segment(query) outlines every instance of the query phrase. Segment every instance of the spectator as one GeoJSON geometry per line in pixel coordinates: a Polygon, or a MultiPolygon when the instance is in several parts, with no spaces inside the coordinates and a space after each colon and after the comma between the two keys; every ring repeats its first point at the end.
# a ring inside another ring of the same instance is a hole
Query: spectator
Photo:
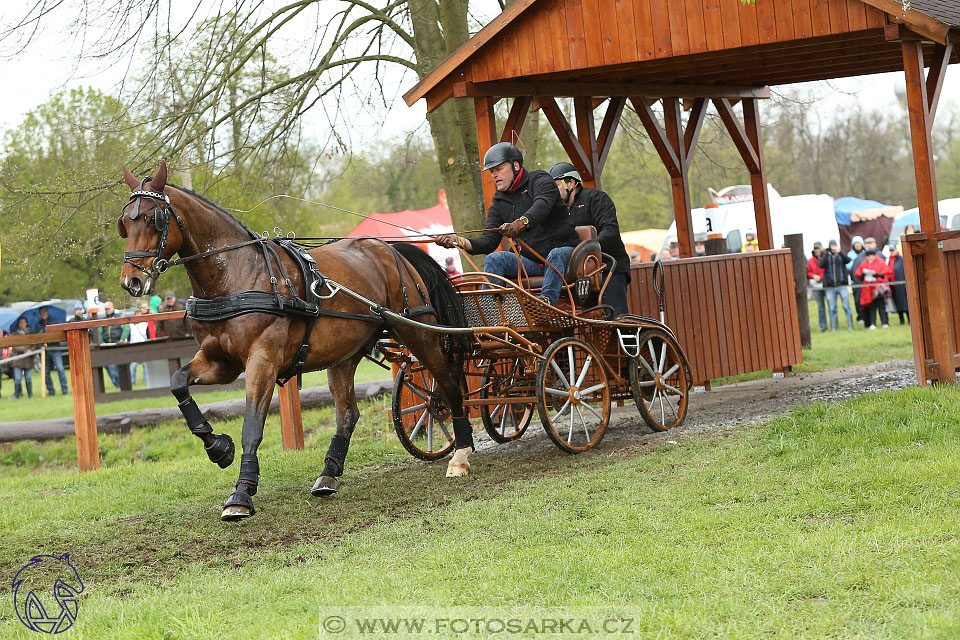
{"type": "Polygon", "coordinates": [[[862,236],[854,236],[851,242],[851,249],[847,254],[850,260],[847,268],[851,275],[852,284],[855,285],[853,299],[856,310],[857,321],[861,324],[865,323],[863,307],[860,303],[860,288],[856,286],[861,284],[861,281],[856,277],[855,272],[865,257],[864,244],[862,236]]]}
{"type": "Polygon", "coordinates": [[[748,228],[745,232],[745,241],[741,249],[741,252],[755,251],[759,250],[758,240],[756,232],[753,228],[748,228]],[[751,249],[747,247],[754,247],[751,249]]]}
{"type": "MultiPolygon", "coordinates": [[[[130,343],[139,343],[148,340],[148,322],[143,321],[129,325],[130,329],[130,343]]],[[[131,382],[136,384],[136,373],[139,365],[143,373],[143,379],[146,383],[146,373],[145,362],[134,362],[130,364],[131,382]]],[[[145,300],[140,306],[135,313],[136,316],[145,316],[149,310],[149,305],[145,300]]]]}
{"type": "Polygon", "coordinates": [[[456,267],[454,259],[451,255],[445,258],[445,264],[444,271],[449,278],[454,278],[462,274],[456,267]]]}
{"type": "MultiPolygon", "coordinates": [[[[189,319],[185,317],[181,319],[171,320],[166,320],[157,322],[158,328],[158,332],[167,337],[172,339],[188,337],[192,335],[189,324],[189,319]]],[[[159,312],[180,311],[185,310],[185,305],[178,301],[174,291],[169,290],[164,293],[164,302],[158,309],[159,312]]]]}
{"type": "Polygon", "coordinates": [[[825,291],[823,288],[822,278],[824,270],[819,266],[820,258],[822,251],[822,242],[814,242],[812,254],[807,263],[807,278],[813,290],[814,297],[816,301],[818,309],[818,319],[821,332],[826,332],[828,329],[827,325],[825,291]]]}
{"type": "Polygon", "coordinates": [[[757,244],[748,243],[743,245],[742,250],[744,252],[755,252],[759,251],[758,246],[757,244]]]}
{"type": "Polygon", "coordinates": [[[889,267],[877,255],[876,247],[865,249],[865,258],[854,274],[867,286],[861,287],[859,299],[861,306],[864,310],[864,318],[865,326],[869,329],[875,329],[875,311],[879,313],[883,328],[888,328],[888,318],[885,303],[885,296],[889,291],[889,287],[883,283],[888,280],[889,267]]]}
{"type": "MultiPolygon", "coordinates": [[[[130,331],[129,325],[112,325],[100,327],[100,344],[123,343],[129,341],[130,331]]],[[[107,365],[105,368],[114,386],[120,388],[119,371],[119,365],[107,365]]],[[[114,305],[110,300],[103,303],[104,313],[103,319],[120,317],[116,315],[114,305]]]]}
{"type": "Polygon", "coordinates": [[[670,255],[672,259],[679,259],[679,247],[678,242],[674,240],[669,243],[669,249],[670,255]]]}
{"type": "Polygon", "coordinates": [[[821,254],[818,265],[822,271],[822,281],[829,309],[831,330],[836,331],[839,325],[838,317],[837,298],[839,297],[846,315],[848,330],[854,330],[854,322],[848,298],[848,273],[845,265],[851,260],[846,254],[840,253],[836,240],[830,239],[827,251],[821,254]]]}
{"type": "MultiPolygon", "coordinates": [[[[62,348],[67,345],[63,342],[47,343],[45,353],[45,382],[47,391],[50,396],[55,395],[55,389],[51,374],[52,369],[56,368],[58,375],[62,394],[66,395],[68,392],[67,382],[63,362],[63,353],[62,348]]],[[[32,333],[47,333],[46,326],[50,324],[49,309],[46,305],[39,309],[39,319],[32,329],[32,333]]]]}
{"type": "MultiPolygon", "coordinates": [[[[29,357],[18,360],[12,363],[14,376],[15,394],[13,399],[20,399],[23,395],[21,384],[22,379],[25,383],[27,396],[32,399],[32,373],[34,357],[29,357]]],[[[27,335],[31,333],[26,316],[21,316],[18,320],[18,325],[11,335],[27,335]]],[[[26,354],[34,349],[34,345],[14,346],[11,352],[13,356],[26,354]]]]}
{"type": "Polygon", "coordinates": [[[630,262],[631,266],[638,265],[642,265],[642,259],[641,254],[637,251],[633,251],[630,255],[630,262]]]}
{"type": "Polygon", "coordinates": [[[695,251],[695,256],[700,257],[706,255],[705,243],[706,239],[706,234],[700,233],[695,235],[695,243],[694,247],[695,251]]]}
{"type": "MultiPolygon", "coordinates": [[[[895,284],[890,285],[893,305],[895,310],[898,314],[901,325],[909,322],[908,299],[905,284],[895,284]]],[[[888,261],[891,276],[893,281],[898,281],[903,282],[905,279],[905,272],[903,259],[895,244],[890,246],[890,255],[888,261]]]]}
{"type": "Polygon", "coordinates": [[[673,256],[668,248],[665,248],[661,251],[660,258],[661,261],[668,261],[673,259],[673,256]]]}

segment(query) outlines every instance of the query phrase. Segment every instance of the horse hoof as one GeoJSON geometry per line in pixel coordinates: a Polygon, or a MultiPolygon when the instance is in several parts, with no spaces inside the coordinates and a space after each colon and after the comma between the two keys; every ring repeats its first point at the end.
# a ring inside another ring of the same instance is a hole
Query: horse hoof
{"type": "Polygon", "coordinates": [[[470,471],[470,465],[468,459],[471,449],[469,446],[461,449],[457,449],[449,463],[446,472],[446,477],[450,478],[467,476],[470,471]]]}
{"type": "Polygon", "coordinates": [[[326,497],[338,493],[340,484],[337,478],[329,476],[320,476],[315,483],[311,490],[311,494],[316,497],[326,497]]]}
{"type": "Polygon", "coordinates": [[[242,520],[253,515],[249,508],[239,505],[233,505],[224,508],[221,515],[221,520],[226,522],[242,520]]]}
{"type": "Polygon", "coordinates": [[[231,465],[234,460],[235,454],[235,446],[231,437],[226,434],[215,434],[215,442],[207,449],[208,458],[222,469],[225,469],[231,465]]]}

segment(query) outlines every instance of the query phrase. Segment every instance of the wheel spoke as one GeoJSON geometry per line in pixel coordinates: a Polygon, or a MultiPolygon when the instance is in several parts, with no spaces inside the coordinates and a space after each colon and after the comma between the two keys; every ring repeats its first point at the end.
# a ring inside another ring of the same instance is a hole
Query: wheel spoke
{"type": "Polygon", "coordinates": [[[567,349],[569,366],[569,379],[572,383],[575,379],[575,375],[574,354],[572,345],[568,345],[567,349]]]}
{"type": "Polygon", "coordinates": [[[659,389],[656,389],[653,395],[650,400],[650,402],[647,408],[648,412],[652,412],[654,406],[656,402],[658,395],[661,393],[659,389]]]}
{"type": "Polygon", "coordinates": [[[660,394],[660,406],[661,420],[660,424],[665,425],[666,423],[664,407],[663,398],[663,394],[660,394]]]}
{"type": "Polygon", "coordinates": [[[663,378],[670,378],[680,367],[680,365],[675,363],[669,370],[664,373],[663,374],[663,378]]]}
{"type": "Polygon", "coordinates": [[[406,415],[413,412],[421,410],[427,407],[427,403],[423,403],[401,410],[401,415],[406,415]]]}
{"type": "Polygon", "coordinates": [[[441,430],[444,434],[447,439],[448,443],[451,438],[451,437],[448,431],[444,422],[442,421],[437,421],[437,423],[441,430]]]}
{"type": "Polygon", "coordinates": [[[494,418],[498,412],[502,411],[505,405],[501,404],[502,405],[496,405],[493,410],[489,412],[489,417],[494,418]]]}
{"type": "Polygon", "coordinates": [[[574,413],[572,409],[570,412],[569,429],[567,441],[568,444],[571,444],[574,427],[574,413]]]}
{"type": "MultiPolygon", "coordinates": [[[[651,361],[655,366],[657,362],[657,357],[654,346],[652,340],[647,342],[651,358],[651,361]]],[[[652,370],[650,370],[652,376],[655,376],[655,372],[652,370]]]]}
{"type": "Polygon", "coordinates": [[[586,376],[588,370],[592,361],[592,356],[588,355],[586,359],[579,375],[577,379],[576,386],[579,388],[582,384],[586,376]]]}
{"type": "Polygon", "coordinates": [[[583,427],[587,443],[591,442],[591,437],[582,413],[579,407],[577,407],[577,412],[581,423],[583,427]]]}
{"type": "Polygon", "coordinates": [[[544,390],[547,394],[560,397],[566,397],[570,394],[568,391],[550,388],[548,387],[544,387],[544,390]]]}
{"type": "Polygon", "coordinates": [[[580,390],[581,397],[588,395],[594,392],[602,389],[606,387],[606,383],[599,383],[585,389],[580,390]]]}
{"type": "Polygon", "coordinates": [[[557,418],[559,418],[562,414],[566,412],[567,408],[571,405],[570,404],[569,398],[561,408],[558,413],[553,416],[550,422],[556,422],[557,418]]]}
{"type": "Polygon", "coordinates": [[[420,417],[417,422],[414,428],[411,432],[408,439],[412,442],[417,436],[422,426],[425,419],[430,414],[426,410],[420,417]]]}
{"type": "Polygon", "coordinates": [[[636,384],[641,387],[645,387],[654,386],[656,381],[650,380],[646,381],[641,381],[636,384]]]}
{"type": "Polygon", "coordinates": [[[661,398],[666,400],[666,404],[670,409],[674,416],[674,421],[678,420],[679,416],[674,406],[672,401],[670,399],[666,394],[662,394],[661,398]]]}
{"type": "Polygon", "coordinates": [[[663,370],[666,361],[666,357],[667,343],[663,340],[661,348],[661,356],[658,364],[657,371],[663,374],[663,370]]]}
{"type": "Polygon", "coordinates": [[[685,394],[678,389],[670,385],[666,384],[664,384],[664,388],[667,390],[671,391],[677,395],[682,397],[685,394]]]}
{"type": "Polygon", "coordinates": [[[587,409],[592,413],[602,422],[603,418],[601,414],[596,411],[590,404],[586,403],[581,403],[582,406],[587,409]]]}
{"type": "Polygon", "coordinates": [[[552,370],[556,373],[558,377],[560,382],[569,389],[571,385],[555,360],[551,360],[550,365],[552,370]]]}
{"type": "Polygon", "coordinates": [[[427,433],[427,451],[433,451],[433,428],[434,420],[432,414],[427,413],[429,414],[427,433]]]}
{"type": "Polygon", "coordinates": [[[424,400],[429,401],[429,396],[424,394],[429,393],[425,390],[421,393],[420,389],[411,382],[404,382],[405,386],[414,394],[424,400]]]}
{"type": "MultiPolygon", "coordinates": [[[[506,418],[509,412],[505,410],[501,413],[500,424],[500,431],[501,435],[505,435],[505,424],[506,418]]],[[[505,407],[505,405],[500,405],[501,407],[505,407]]]]}
{"type": "Polygon", "coordinates": [[[655,378],[656,374],[655,373],[648,362],[642,355],[638,355],[638,359],[651,378],[655,378]]]}

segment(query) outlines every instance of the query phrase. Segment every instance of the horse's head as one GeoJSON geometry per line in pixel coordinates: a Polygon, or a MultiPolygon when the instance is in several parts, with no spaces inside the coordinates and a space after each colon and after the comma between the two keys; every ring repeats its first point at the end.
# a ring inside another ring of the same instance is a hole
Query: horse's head
{"type": "Polygon", "coordinates": [[[156,289],[158,277],[166,270],[169,261],[182,246],[184,228],[182,219],[172,207],[165,191],[167,176],[166,163],[162,160],[155,176],[138,180],[126,166],[122,166],[123,176],[132,193],[117,222],[118,233],[126,242],[120,281],[120,286],[134,297],[152,294],[156,289]],[[176,224],[171,226],[171,217],[176,224]]]}

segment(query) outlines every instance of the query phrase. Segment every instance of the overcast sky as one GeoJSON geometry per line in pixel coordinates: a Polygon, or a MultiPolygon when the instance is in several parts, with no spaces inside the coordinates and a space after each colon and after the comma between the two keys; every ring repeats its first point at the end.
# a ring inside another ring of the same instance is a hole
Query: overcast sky
{"type": "MultiPolygon", "coordinates": [[[[72,33],[55,24],[46,29],[26,51],[18,53],[9,49],[0,52],[9,55],[0,57],[0,77],[5,80],[6,89],[0,102],[0,130],[17,126],[25,113],[46,101],[54,93],[68,87],[89,85],[110,93],[114,92],[132,61],[124,61],[120,64],[87,63],[77,66],[76,60],[81,44],[72,33]]],[[[394,100],[386,114],[378,106],[358,105],[348,111],[353,114],[347,141],[354,145],[365,145],[377,140],[420,128],[426,133],[424,100],[409,109],[403,102],[400,96],[416,82],[414,75],[394,66],[394,71],[386,75],[385,92],[394,100]]],[[[895,88],[898,80],[902,87],[902,72],[817,83],[811,88],[824,97],[817,104],[817,109],[827,116],[840,105],[858,101],[863,104],[896,107],[895,88]]],[[[960,101],[960,65],[955,65],[948,70],[942,101],[960,101]]],[[[320,139],[326,138],[327,119],[319,108],[307,116],[307,130],[320,139]]],[[[10,8],[16,4],[4,2],[0,11],[0,26],[20,16],[19,11],[10,8]]]]}

